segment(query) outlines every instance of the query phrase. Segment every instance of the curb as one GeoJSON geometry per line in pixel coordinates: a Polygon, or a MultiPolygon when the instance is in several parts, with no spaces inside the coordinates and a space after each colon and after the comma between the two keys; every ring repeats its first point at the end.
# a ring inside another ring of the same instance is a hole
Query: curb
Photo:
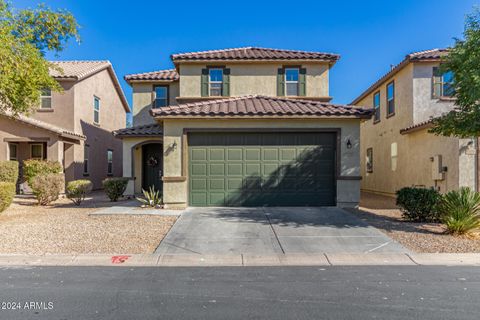
{"type": "Polygon", "coordinates": [[[44,255],[40,256],[26,255],[0,255],[0,267],[51,266],[99,266],[122,267],[210,267],[233,266],[239,267],[258,266],[480,266],[480,253],[468,253],[464,254],[450,253],[386,254],[358,254],[336,253],[328,253],[324,254],[294,254],[260,255],[237,254],[227,255],[184,255],[150,254],[113,255],[109,254],[75,255],[44,255]]]}

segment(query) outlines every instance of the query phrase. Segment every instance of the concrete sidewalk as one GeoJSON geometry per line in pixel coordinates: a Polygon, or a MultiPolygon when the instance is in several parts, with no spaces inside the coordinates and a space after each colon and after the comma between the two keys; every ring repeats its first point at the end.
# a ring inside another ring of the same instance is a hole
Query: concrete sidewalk
{"type": "Polygon", "coordinates": [[[480,253],[454,254],[447,253],[431,254],[409,254],[405,253],[373,254],[362,254],[328,253],[326,254],[290,254],[254,255],[235,254],[229,255],[181,255],[159,254],[105,255],[45,255],[41,256],[21,255],[0,255],[0,267],[67,266],[98,266],[149,267],[153,266],[164,267],[187,266],[193,267],[226,266],[335,266],[358,266],[367,265],[388,266],[411,265],[440,266],[480,266],[480,253]]]}

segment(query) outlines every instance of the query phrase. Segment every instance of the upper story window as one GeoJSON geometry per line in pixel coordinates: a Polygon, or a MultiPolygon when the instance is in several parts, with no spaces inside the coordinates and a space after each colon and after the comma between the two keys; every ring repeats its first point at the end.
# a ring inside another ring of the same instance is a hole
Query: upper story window
{"type": "Polygon", "coordinates": [[[394,83],[393,81],[388,84],[387,85],[387,117],[389,116],[393,116],[395,113],[395,88],[394,83]]]}
{"type": "Polygon", "coordinates": [[[158,108],[163,107],[168,105],[168,101],[169,95],[168,90],[168,86],[156,86],[154,87],[155,97],[153,107],[154,108],[158,108]]]}
{"type": "Polygon", "coordinates": [[[375,93],[373,98],[374,116],[374,122],[379,122],[380,120],[380,91],[375,93]]]}
{"type": "Polygon", "coordinates": [[[299,68],[286,68],[285,71],[285,88],[286,96],[299,96],[299,68]]]}
{"type": "Polygon", "coordinates": [[[52,93],[50,88],[45,88],[41,90],[41,109],[51,109],[52,107],[52,93]]]}
{"type": "Polygon", "coordinates": [[[219,68],[213,68],[209,69],[209,95],[212,96],[222,96],[223,78],[223,69],[219,68]]]}
{"type": "Polygon", "coordinates": [[[448,97],[452,97],[455,92],[453,85],[453,79],[454,77],[453,72],[449,71],[441,73],[439,67],[433,67],[433,97],[435,98],[448,97]]]}
{"type": "Polygon", "coordinates": [[[94,119],[93,119],[95,124],[99,124],[100,122],[100,98],[94,96],[94,119]]]}

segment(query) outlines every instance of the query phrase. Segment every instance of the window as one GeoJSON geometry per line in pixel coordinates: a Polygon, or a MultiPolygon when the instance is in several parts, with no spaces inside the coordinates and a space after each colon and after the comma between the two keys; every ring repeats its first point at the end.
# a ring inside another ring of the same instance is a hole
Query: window
{"type": "Polygon", "coordinates": [[[450,97],[454,96],[455,91],[453,85],[453,79],[454,77],[453,72],[449,71],[441,74],[439,67],[433,67],[433,98],[450,97]]]}
{"type": "Polygon", "coordinates": [[[9,160],[16,160],[18,159],[17,152],[17,144],[10,143],[9,146],[9,160]]]}
{"type": "Polygon", "coordinates": [[[168,105],[168,86],[156,86],[154,87],[155,97],[153,107],[154,108],[158,108],[163,107],[168,105]]]}
{"type": "Polygon", "coordinates": [[[286,96],[298,96],[299,94],[299,69],[297,68],[286,68],[285,71],[285,88],[286,96]]]}
{"type": "Polygon", "coordinates": [[[43,144],[31,144],[30,147],[30,158],[33,159],[43,159],[43,144]]]}
{"type": "Polygon", "coordinates": [[[398,151],[398,147],[396,142],[395,142],[391,144],[391,169],[392,171],[396,171],[397,167],[398,151]]]}
{"type": "Polygon", "coordinates": [[[111,150],[107,150],[107,175],[113,175],[113,151],[111,150]]]}
{"type": "Polygon", "coordinates": [[[366,151],[366,170],[368,173],[372,173],[373,171],[373,148],[368,148],[366,151]]]}
{"type": "Polygon", "coordinates": [[[373,98],[374,114],[374,123],[380,121],[380,92],[376,92],[378,93],[375,93],[373,98]]]}
{"type": "Polygon", "coordinates": [[[51,109],[52,107],[52,101],[51,90],[50,88],[46,88],[41,90],[41,109],[51,109]]]}
{"type": "Polygon", "coordinates": [[[223,69],[215,68],[211,68],[213,69],[209,69],[209,95],[212,96],[222,96],[223,78],[223,69]]]}
{"type": "Polygon", "coordinates": [[[387,86],[387,117],[395,114],[395,92],[394,83],[392,80],[387,86]]]}
{"type": "Polygon", "coordinates": [[[94,97],[94,122],[95,124],[99,124],[100,122],[100,99],[98,97],[94,97]]]}
{"type": "Polygon", "coordinates": [[[89,145],[85,145],[84,148],[84,156],[83,169],[83,173],[84,175],[88,175],[89,173],[89,145]]]}

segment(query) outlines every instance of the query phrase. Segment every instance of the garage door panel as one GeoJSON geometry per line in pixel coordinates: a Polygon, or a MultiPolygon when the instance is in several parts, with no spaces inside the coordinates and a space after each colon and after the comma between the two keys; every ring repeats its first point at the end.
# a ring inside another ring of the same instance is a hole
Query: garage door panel
{"type": "Polygon", "coordinates": [[[223,149],[215,148],[209,150],[209,160],[212,161],[224,161],[225,159],[225,150],[223,149]]]}
{"type": "Polygon", "coordinates": [[[207,163],[192,163],[191,168],[191,175],[194,176],[206,176],[207,174],[207,163]]]}
{"type": "Polygon", "coordinates": [[[245,151],[245,159],[247,162],[250,161],[260,161],[261,159],[261,152],[260,148],[246,148],[245,151]]]}
{"type": "Polygon", "coordinates": [[[227,161],[243,161],[243,149],[239,148],[228,148],[227,151],[227,161]]]}
{"type": "Polygon", "coordinates": [[[227,163],[227,175],[230,176],[243,176],[243,163],[239,162],[241,163],[227,163]]]}
{"type": "Polygon", "coordinates": [[[222,177],[222,179],[210,179],[209,182],[209,191],[222,191],[222,193],[225,189],[225,181],[222,177]]]}
{"type": "Polygon", "coordinates": [[[191,179],[190,183],[192,192],[193,191],[203,191],[207,190],[207,181],[206,177],[202,179],[191,179]]]}
{"type": "Polygon", "coordinates": [[[209,170],[209,175],[212,176],[224,176],[225,174],[225,164],[223,163],[211,163],[209,166],[210,172],[209,170]]]}
{"type": "Polygon", "coordinates": [[[245,166],[245,175],[250,176],[255,175],[257,176],[261,174],[261,163],[259,162],[257,163],[246,163],[245,166]]]}

